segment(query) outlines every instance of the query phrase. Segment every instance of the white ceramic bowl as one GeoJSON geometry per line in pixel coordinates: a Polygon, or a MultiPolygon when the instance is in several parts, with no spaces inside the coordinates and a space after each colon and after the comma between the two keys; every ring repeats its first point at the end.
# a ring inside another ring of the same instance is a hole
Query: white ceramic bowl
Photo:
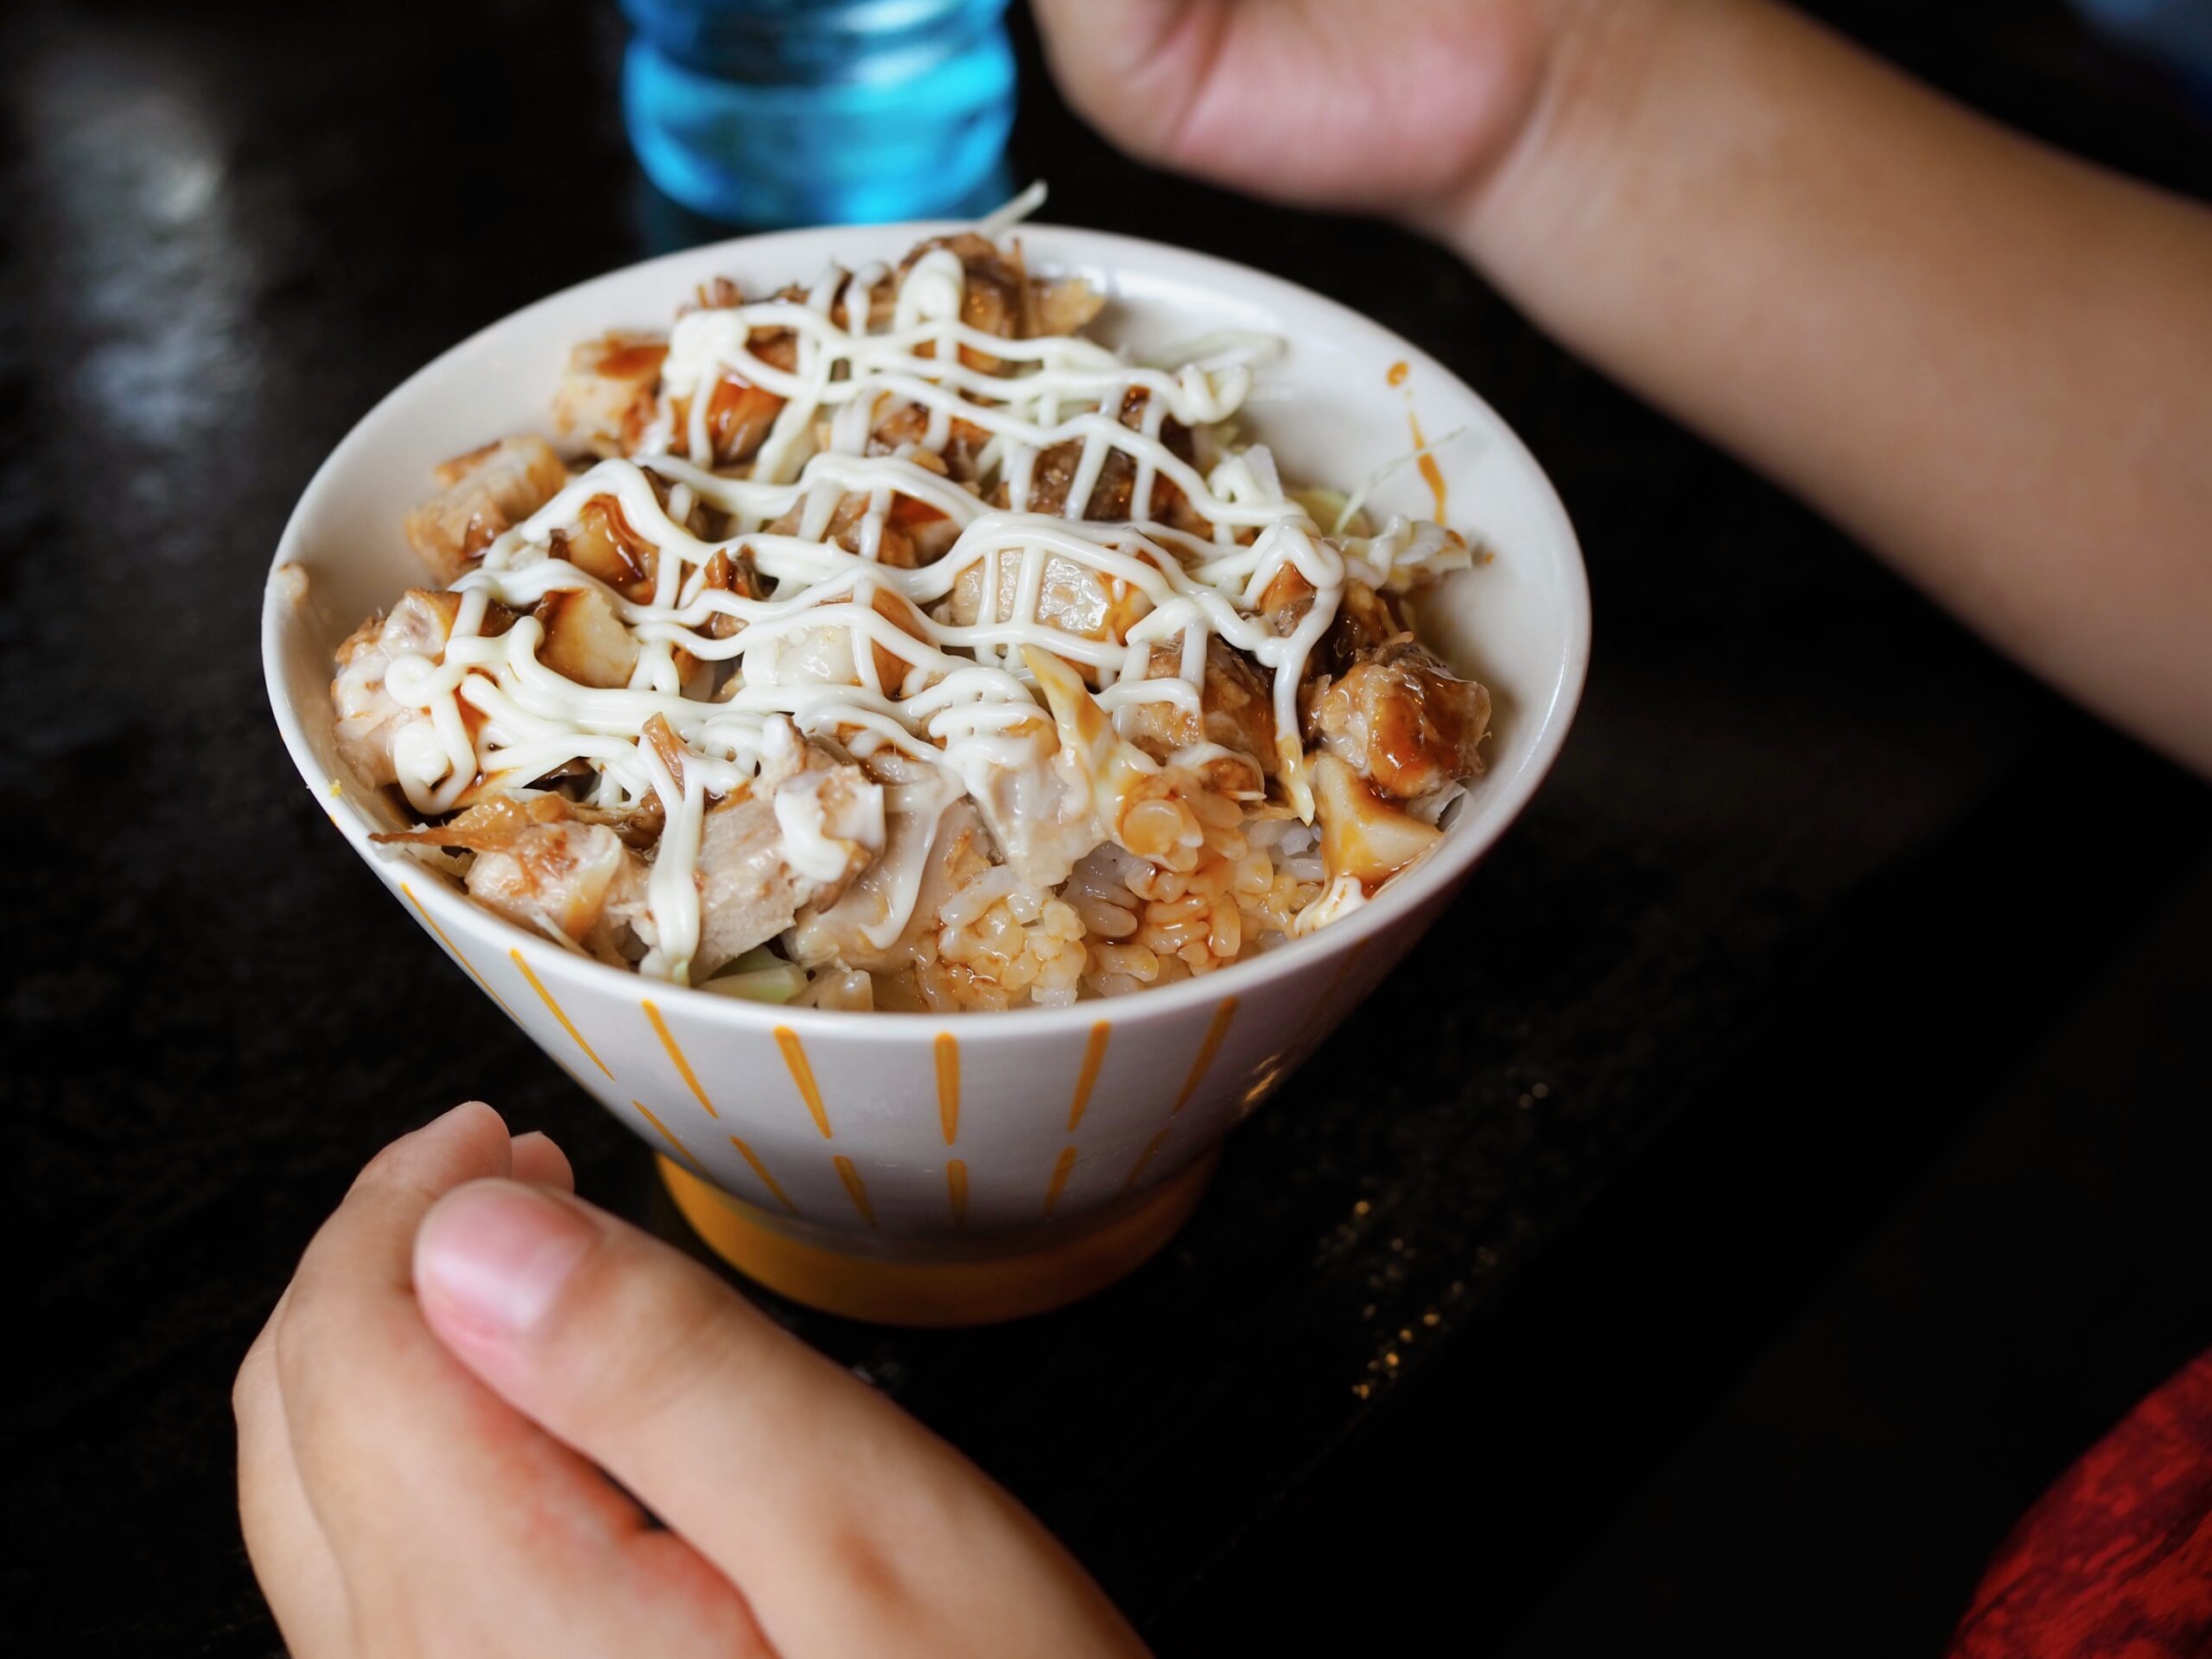
{"type": "MultiPolygon", "coordinates": [[[[741,239],[661,257],[584,283],[523,309],[448,352],[390,394],[340,443],[308,485],[282,537],[265,594],[263,635],[268,690],[285,741],[308,785],[361,857],[448,953],[587,1090],[669,1159],[684,1211],[739,1266],[799,1297],[872,1317],[942,1321],[1014,1313],[1084,1294],[1156,1248],[1189,1211],[1217,1146],[1393,968],[1529,798],[1563,742],[1584,677],[1589,636],[1588,591],[1575,537],[1553,489],[1514,433],[1473,391],[1404,340],[1311,291],[1225,262],[1128,238],[1032,225],[1020,233],[1033,269],[1083,274],[1112,297],[1097,332],[1144,350],[1226,328],[1266,331],[1287,342],[1246,422],[1292,480],[1348,488],[1410,448],[1409,416],[1433,439],[1461,433],[1434,453],[1450,521],[1490,555],[1425,606],[1431,643],[1491,689],[1497,708],[1485,774],[1457,808],[1439,851],[1363,908],[1306,939],[1207,976],[1106,1001],[955,1016],[782,1009],[660,984],[583,959],[493,916],[407,855],[369,842],[372,830],[403,827],[385,801],[357,787],[336,758],[328,697],[334,648],[359,621],[424,578],[400,531],[403,515],[429,493],[433,464],[504,434],[546,429],[549,400],[570,345],[613,327],[662,329],[700,281],[726,274],[755,292],[873,257],[893,261],[938,225],[806,230],[741,239]]],[[[1434,517],[1432,480],[1404,467],[1376,493],[1376,506],[1434,517]]],[[[1408,1018],[1419,1020],[1420,987],[1406,987],[1408,1018]]]]}

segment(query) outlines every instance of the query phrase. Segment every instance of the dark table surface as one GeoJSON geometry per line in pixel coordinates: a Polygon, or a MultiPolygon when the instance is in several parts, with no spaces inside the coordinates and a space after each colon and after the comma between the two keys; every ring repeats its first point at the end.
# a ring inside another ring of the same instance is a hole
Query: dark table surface
{"type": "MultiPolygon", "coordinates": [[[[2008,1521],[2127,1404],[2212,1337],[2212,1086],[2202,941],[2212,921],[2212,792],[2039,690],[1809,514],[1558,352],[1450,257],[1374,224],[1292,214],[1147,172],[1103,149],[1056,102],[1028,41],[1015,173],[1052,179],[1052,218],[1180,242],[1281,272],[1368,312],[1439,355],[1494,401],[1553,473],[1587,547],[1599,628],[1586,705],[1559,771],[1433,938],[1232,1145],[1209,1202],[1164,1256],[1090,1305],[998,1331],[919,1336],[773,1310],[969,1450],[1065,1536],[1165,1653],[1396,1643],[1448,1616],[1455,1650],[1574,1653],[1695,1634],[1704,1650],[1900,1651],[1935,1645],[2008,1521]]],[[[6,1624],[47,1652],[268,1654],[277,1643],[242,1559],[232,1504],[228,1379],[311,1230],[376,1146],[475,1094],[570,1147],[588,1196],[652,1215],[645,1152],[459,980],[332,836],[282,752],[263,702],[254,628],[264,569],[289,508],[320,458],[385,389],[460,336],[567,283],[710,232],[652,197],[620,138],[611,4],[16,7],[2,26],[0,688],[15,833],[4,1156],[29,1333],[10,1368],[6,1624]]],[[[1993,112],[2126,168],[2203,193],[2208,130],[2154,73],[2093,42],[2056,6],[1837,7],[1841,24],[1993,112]]]]}

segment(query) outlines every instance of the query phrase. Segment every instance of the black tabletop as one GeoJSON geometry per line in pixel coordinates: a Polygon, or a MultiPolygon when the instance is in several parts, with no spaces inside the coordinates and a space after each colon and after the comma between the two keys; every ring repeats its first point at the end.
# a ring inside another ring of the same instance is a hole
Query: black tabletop
{"type": "MultiPolygon", "coordinates": [[[[1026,32],[1014,174],[1052,180],[1051,217],[1218,251],[1313,286],[1410,336],[1486,394],[1551,470],[1588,550],[1598,632],[1585,708],[1557,772],[1426,944],[1231,1145],[1205,1207],[1160,1260],[1086,1306],[996,1331],[915,1335],[772,1307],[969,1451],[1066,1537],[1165,1653],[1397,1643],[1447,1615],[1460,1651],[1591,1652],[1620,1632],[1694,1629],[1707,1649],[1893,1650],[1935,1643],[2005,1525],[2074,1452],[2212,1333],[2212,1229],[2196,1179],[2212,1162],[2202,926],[2212,923],[2212,792],[2040,690],[1814,517],[1560,353],[1446,252],[1373,224],[1269,208],[1143,170],[1104,149],[1055,100],[1026,32]]],[[[275,1651],[232,1515],[228,1380],[314,1226],[375,1147],[474,1095],[569,1147],[586,1195],[663,1226],[644,1148],[525,1042],[379,892],[298,783],[264,704],[255,630],[263,574],[287,512],[319,460],[380,394],[440,349],[537,296],[712,231],[652,196],[622,143],[612,4],[60,6],[33,2],[1,24],[0,569],[0,700],[13,835],[4,1155],[29,1328],[10,1369],[6,1625],[70,1654],[275,1651]]],[[[2104,161],[2202,193],[2211,145],[2180,93],[2049,6],[1839,6],[1840,22],[1990,111],[2104,161]]]]}

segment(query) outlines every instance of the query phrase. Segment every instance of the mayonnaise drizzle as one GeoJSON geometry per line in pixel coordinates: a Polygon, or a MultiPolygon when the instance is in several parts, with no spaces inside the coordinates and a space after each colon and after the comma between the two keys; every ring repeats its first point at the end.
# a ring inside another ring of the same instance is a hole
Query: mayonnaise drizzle
{"type": "MultiPolygon", "coordinates": [[[[419,813],[442,815],[483,788],[518,787],[575,759],[595,770],[593,804],[618,808],[658,797],[667,816],[649,881],[644,973],[683,981],[700,931],[696,865],[707,802],[747,785],[789,721],[865,755],[888,747],[938,770],[950,791],[893,790],[932,816],[995,767],[1025,763],[1044,712],[1020,652],[1034,645],[1093,671],[1100,703],[1125,727],[1135,705],[1162,700],[1197,711],[1209,633],[1271,670],[1287,791],[1302,817],[1312,816],[1295,700],[1309,652],[1333,620],[1348,575],[1382,587],[1395,569],[1429,563],[1451,543],[1439,526],[1395,518],[1374,537],[1327,537],[1284,488],[1265,448],[1230,454],[1203,475],[1160,439],[1166,418],[1203,428],[1235,415],[1254,388],[1249,350],[1168,369],[1141,365],[1081,337],[1002,340],[960,321],[966,275],[957,257],[940,247],[917,258],[899,282],[886,328],[871,329],[876,294],[893,276],[881,264],[827,273],[805,296],[686,313],[674,325],[647,454],[600,461],[493,543],[454,587],[464,599],[442,661],[404,654],[389,666],[386,690],[430,717],[402,731],[393,757],[404,793],[419,813]],[[525,613],[551,592],[599,590],[641,645],[629,685],[607,690],[574,683],[537,660],[543,627],[527,613],[493,638],[481,632],[490,601],[525,613]],[[1038,456],[1071,440],[1083,447],[1063,501],[1079,513],[1116,449],[1134,464],[1133,512],[1149,504],[1156,480],[1173,483],[1214,531],[1209,540],[1151,522],[1099,524],[1029,511],[1038,456]],[[588,503],[607,496],[658,558],[652,597],[634,602],[547,550],[555,532],[575,532],[588,503]],[[925,448],[942,448],[957,417],[988,434],[979,463],[1008,491],[999,509],[903,453],[865,453],[882,419],[908,404],[925,412],[925,448]],[[1119,639],[1084,638],[1039,616],[1039,596],[1058,561],[1141,594],[1143,613],[1119,639]],[[714,472],[707,416],[715,385],[731,375],[786,400],[741,476],[714,472]],[[879,562],[894,495],[937,509],[958,528],[950,551],[918,569],[879,562]],[[1314,601],[1287,637],[1253,613],[1262,594],[1287,566],[1314,588],[1314,601]],[[749,555],[768,595],[753,599],[705,585],[715,554],[749,555]],[[684,695],[677,650],[704,664],[736,660],[737,674],[715,702],[684,695]],[[961,626],[924,615],[974,569],[981,595],[975,621],[961,626]],[[687,749],[680,785],[639,732],[658,714],[687,749]],[[847,496],[866,497],[852,552],[827,539],[832,513],[847,496]],[[790,330],[797,352],[788,372],[752,354],[752,333],[790,330]],[[707,542],[683,527],[694,502],[728,516],[731,536],[707,542]],[[1148,678],[1153,645],[1178,644],[1181,677],[1148,678]],[[988,374],[960,362],[961,347],[1015,366],[1011,375],[988,374]],[[1115,418],[1131,391],[1147,394],[1139,427],[1115,418]],[[895,622],[876,602],[887,592],[906,601],[895,622]],[[739,624],[726,639],[703,632],[721,616],[739,624]],[[765,529],[798,509],[797,535],[765,529]],[[650,473],[671,488],[665,509],[650,473]]],[[[801,874],[842,873],[824,835],[818,799],[802,791],[776,806],[787,862],[801,874]]],[[[904,926],[918,881],[905,871],[887,887],[893,912],[869,934],[881,944],[904,926]]]]}

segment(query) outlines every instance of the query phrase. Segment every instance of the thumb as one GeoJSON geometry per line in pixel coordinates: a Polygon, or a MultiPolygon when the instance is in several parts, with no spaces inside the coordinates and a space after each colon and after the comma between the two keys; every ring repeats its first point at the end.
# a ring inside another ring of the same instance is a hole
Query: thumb
{"type": "Polygon", "coordinates": [[[511,1404],[601,1466],[739,1586],[772,1645],[790,1659],[817,1654],[1136,1654],[1143,1650],[1103,1595],[1034,1519],[958,1454],[855,1378],[791,1338],[683,1254],[565,1193],[487,1179],[452,1191],[429,1211],[416,1240],[414,1283],[426,1321],[454,1353],[511,1404]]]}
{"type": "Polygon", "coordinates": [[[1229,21],[1230,7],[1204,0],[1033,0],[1033,10],[1054,79],[1070,103],[1116,143],[1146,160],[1163,163],[1174,161],[1175,141],[1229,21]]]}

